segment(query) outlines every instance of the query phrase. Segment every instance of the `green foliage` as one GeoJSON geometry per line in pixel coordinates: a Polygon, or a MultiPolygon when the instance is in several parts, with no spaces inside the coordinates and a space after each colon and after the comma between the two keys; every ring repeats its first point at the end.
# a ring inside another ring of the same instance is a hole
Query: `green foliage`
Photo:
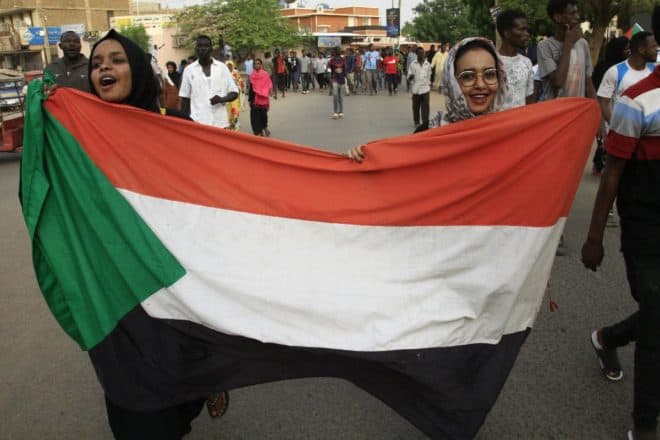
{"type": "Polygon", "coordinates": [[[176,17],[183,34],[188,34],[188,45],[193,48],[195,36],[204,34],[210,36],[215,45],[221,35],[227,43],[236,48],[243,47],[249,50],[260,49],[264,50],[279,47],[286,48],[296,46],[301,40],[294,29],[290,27],[287,19],[280,16],[277,0],[211,0],[205,4],[186,8],[176,17]]]}
{"type": "Polygon", "coordinates": [[[476,35],[486,37],[495,42],[495,24],[489,9],[494,6],[494,0],[468,0],[469,10],[468,14],[470,21],[474,26],[477,32],[476,35]]]}
{"type": "Polygon", "coordinates": [[[473,24],[470,19],[470,10],[469,6],[466,2],[459,0],[423,0],[423,2],[417,5],[414,10],[417,14],[412,23],[414,36],[417,40],[424,41],[449,42],[455,43],[463,38],[470,36],[478,35],[478,30],[473,24]]]}
{"type": "Polygon", "coordinates": [[[151,52],[150,38],[145,29],[143,25],[133,25],[129,26],[124,26],[120,27],[119,32],[122,35],[132,40],[141,48],[147,53],[151,52]]]}
{"type": "Polygon", "coordinates": [[[509,9],[518,9],[523,11],[527,16],[531,32],[535,35],[551,35],[554,31],[554,27],[552,22],[546,13],[547,0],[499,0],[499,5],[502,10],[509,9]]]}
{"type": "Polygon", "coordinates": [[[407,37],[414,37],[415,33],[415,27],[413,23],[411,22],[406,22],[403,27],[401,31],[401,35],[407,37]]]}

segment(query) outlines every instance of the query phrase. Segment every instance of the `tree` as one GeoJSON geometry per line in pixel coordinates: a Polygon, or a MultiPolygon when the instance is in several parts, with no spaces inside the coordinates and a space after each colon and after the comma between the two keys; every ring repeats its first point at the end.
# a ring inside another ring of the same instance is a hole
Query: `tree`
{"type": "Polygon", "coordinates": [[[489,38],[493,41],[495,41],[495,24],[491,14],[490,9],[494,6],[495,2],[494,0],[468,0],[469,10],[468,14],[470,21],[477,31],[477,35],[489,38]]]}
{"type": "Polygon", "coordinates": [[[423,41],[450,42],[453,44],[468,36],[473,36],[478,34],[476,27],[471,22],[469,16],[469,4],[460,0],[423,0],[423,3],[418,4],[414,9],[417,15],[412,22],[413,36],[417,39],[423,41]]]}
{"type": "Polygon", "coordinates": [[[150,38],[145,29],[143,25],[131,25],[129,26],[121,26],[119,30],[120,34],[132,40],[141,48],[147,53],[151,52],[150,38]]]}
{"type": "Polygon", "coordinates": [[[209,35],[215,44],[221,35],[229,45],[239,48],[243,47],[249,50],[260,49],[270,49],[276,47],[292,47],[298,44],[301,40],[286,18],[280,16],[277,0],[212,0],[205,4],[186,8],[176,17],[183,34],[188,34],[188,45],[192,46],[197,35],[209,35]]]}
{"type": "Polygon", "coordinates": [[[415,33],[415,27],[413,23],[411,22],[406,22],[403,27],[401,31],[401,35],[407,37],[414,37],[415,33]]]}

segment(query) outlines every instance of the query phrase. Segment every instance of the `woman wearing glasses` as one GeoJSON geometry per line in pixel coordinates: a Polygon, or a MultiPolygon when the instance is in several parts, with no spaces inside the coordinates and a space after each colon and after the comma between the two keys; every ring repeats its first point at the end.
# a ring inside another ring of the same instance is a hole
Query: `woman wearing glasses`
{"type": "Polygon", "coordinates": [[[501,110],[504,103],[507,90],[504,78],[504,70],[491,41],[483,38],[468,38],[463,40],[450,51],[444,67],[442,80],[442,91],[445,97],[445,111],[439,112],[430,122],[430,127],[440,126],[501,110]]]}
{"type": "MultiPolygon", "coordinates": [[[[439,112],[429,122],[429,127],[419,126],[415,132],[468,119],[501,110],[505,101],[507,90],[503,67],[498,57],[494,46],[490,40],[478,37],[472,37],[463,40],[451,49],[444,66],[441,83],[442,91],[445,98],[445,110],[439,112]]],[[[363,145],[352,147],[347,153],[350,159],[360,162],[364,159],[363,145]]]]}

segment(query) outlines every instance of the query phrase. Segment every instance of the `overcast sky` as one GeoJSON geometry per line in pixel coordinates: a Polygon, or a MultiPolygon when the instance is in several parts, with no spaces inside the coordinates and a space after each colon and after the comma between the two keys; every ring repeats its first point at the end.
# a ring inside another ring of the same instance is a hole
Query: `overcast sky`
{"type": "MultiPolygon", "coordinates": [[[[381,21],[384,24],[385,9],[393,7],[392,0],[304,0],[306,7],[313,7],[320,3],[327,3],[330,7],[351,6],[358,6],[379,7],[380,11],[381,21]]],[[[412,9],[422,0],[401,0],[402,4],[401,25],[408,21],[411,21],[413,17],[412,9]]],[[[205,0],[161,0],[161,6],[169,8],[179,8],[186,6],[203,3],[205,0]]],[[[394,7],[398,7],[398,0],[394,0],[394,7]]]]}

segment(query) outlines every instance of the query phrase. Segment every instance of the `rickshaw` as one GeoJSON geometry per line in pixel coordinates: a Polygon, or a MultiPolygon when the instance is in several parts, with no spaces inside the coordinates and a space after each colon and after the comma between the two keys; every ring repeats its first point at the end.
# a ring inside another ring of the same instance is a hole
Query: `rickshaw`
{"type": "Polygon", "coordinates": [[[22,72],[6,69],[0,69],[0,133],[1,135],[0,152],[20,152],[22,147],[24,115],[24,85],[34,78],[42,75],[42,71],[36,71],[22,72]]]}

